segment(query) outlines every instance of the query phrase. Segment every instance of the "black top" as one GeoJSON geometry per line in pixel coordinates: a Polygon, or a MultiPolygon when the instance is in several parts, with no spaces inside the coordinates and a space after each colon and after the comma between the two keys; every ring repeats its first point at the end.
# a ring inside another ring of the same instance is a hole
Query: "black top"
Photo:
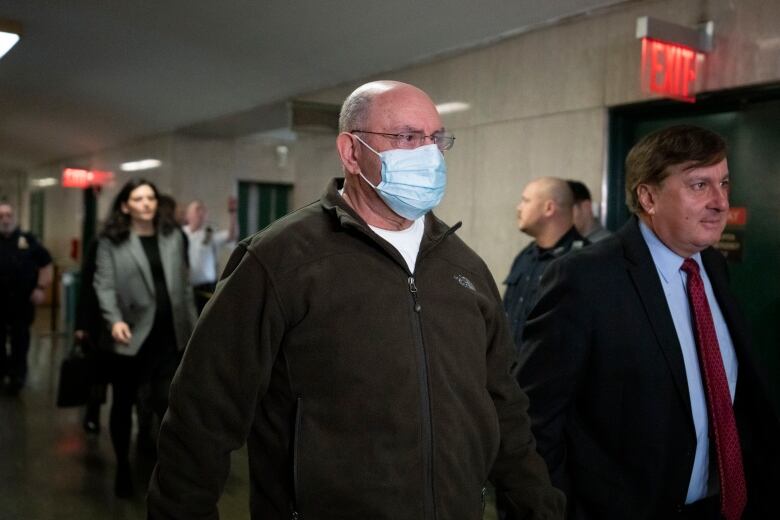
{"type": "Polygon", "coordinates": [[[47,250],[41,246],[32,234],[20,231],[17,227],[8,237],[0,235],[0,298],[27,301],[37,284],[39,270],[51,263],[52,259],[47,250]]]}
{"type": "Polygon", "coordinates": [[[155,291],[156,309],[153,330],[158,328],[162,324],[173,324],[173,314],[161,260],[157,236],[152,236],[143,236],[139,237],[142,244],[151,269],[155,291]]]}
{"type": "Polygon", "coordinates": [[[504,308],[506,312],[510,323],[510,327],[515,346],[520,351],[521,339],[527,317],[539,298],[538,290],[541,278],[546,268],[551,261],[563,255],[573,249],[578,249],[589,242],[572,227],[558,241],[552,248],[545,249],[539,247],[535,241],[522,250],[514,260],[510,273],[504,282],[507,286],[503,301],[504,308]]]}

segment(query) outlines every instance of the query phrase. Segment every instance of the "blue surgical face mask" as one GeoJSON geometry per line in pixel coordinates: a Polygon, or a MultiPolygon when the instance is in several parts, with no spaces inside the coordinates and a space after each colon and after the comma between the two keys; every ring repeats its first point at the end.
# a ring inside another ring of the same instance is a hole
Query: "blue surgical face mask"
{"type": "Polygon", "coordinates": [[[375,186],[359,172],[360,176],[374,189],[387,206],[397,214],[409,220],[415,220],[437,206],[443,198],[446,185],[446,166],[442,153],[435,144],[427,145],[412,149],[394,149],[381,152],[377,152],[356,135],[354,136],[370,150],[379,156],[381,164],[381,182],[375,186]]]}

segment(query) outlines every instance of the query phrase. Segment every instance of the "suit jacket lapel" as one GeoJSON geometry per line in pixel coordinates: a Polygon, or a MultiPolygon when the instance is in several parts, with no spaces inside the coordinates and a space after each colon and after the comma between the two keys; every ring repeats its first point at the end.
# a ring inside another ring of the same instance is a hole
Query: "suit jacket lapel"
{"type": "Polygon", "coordinates": [[[726,322],[733,343],[739,359],[743,359],[748,348],[747,327],[739,310],[737,302],[730,289],[727,274],[723,267],[721,253],[709,247],[701,253],[702,261],[712,286],[718,304],[726,322]]]}
{"type": "Polygon", "coordinates": [[[633,217],[618,233],[623,244],[629,274],[635,285],[638,297],[642,303],[654,334],[672,375],[675,385],[689,415],[690,415],[691,405],[686,373],[681,348],[658,273],[647,246],[639,229],[637,218],[633,217]]]}
{"type": "Polygon", "coordinates": [[[134,233],[130,232],[130,237],[128,242],[131,255],[136,263],[142,274],[148,289],[153,296],[155,294],[154,283],[149,263],[139,237],[134,233]]]}

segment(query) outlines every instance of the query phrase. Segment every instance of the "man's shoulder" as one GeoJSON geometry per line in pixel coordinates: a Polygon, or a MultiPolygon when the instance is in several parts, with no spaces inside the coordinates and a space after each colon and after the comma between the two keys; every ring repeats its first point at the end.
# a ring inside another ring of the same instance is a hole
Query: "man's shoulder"
{"type": "Polygon", "coordinates": [[[566,254],[554,260],[558,264],[566,267],[567,269],[593,271],[607,271],[612,270],[617,267],[623,265],[620,260],[624,257],[624,248],[619,238],[615,235],[611,235],[605,239],[598,242],[589,244],[583,247],[574,248],[566,254]]]}
{"type": "Polygon", "coordinates": [[[450,233],[444,241],[440,254],[449,261],[460,265],[474,272],[478,272],[487,269],[486,265],[482,257],[477,253],[455,233],[450,233]]]}
{"type": "Polygon", "coordinates": [[[312,260],[312,256],[325,249],[332,240],[332,236],[338,226],[338,222],[325,210],[320,202],[314,202],[282,217],[261,230],[241,241],[239,245],[268,266],[277,265],[284,265],[291,268],[298,263],[312,260]]]}
{"type": "Polygon", "coordinates": [[[45,249],[38,239],[36,235],[29,231],[22,231],[20,230],[18,234],[17,245],[19,249],[45,249]]]}

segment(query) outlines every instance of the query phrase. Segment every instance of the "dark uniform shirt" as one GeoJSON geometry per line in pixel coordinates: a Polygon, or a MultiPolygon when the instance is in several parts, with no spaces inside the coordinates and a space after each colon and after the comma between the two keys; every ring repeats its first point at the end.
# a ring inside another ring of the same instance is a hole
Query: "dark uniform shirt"
{"type": "Polygon", "coordinates": [[[522,250],[514,260],[510,273],[504,283],[507,285],[503,303],[510,324],[510,328],[515,345],[519,352],[523,329],[528,315],[538,300],[539,282],[548,264],[553,260],[565,254],[571,250],[578,249],[589,243],[572,227],[559,240],[552,248],[547,249],[539,248],[535,241],[522,250]]]}
{"type": "Polygon", "coordinates": [[[41,246],[31,233],[21,232],[17,227],[7,238],[0,234],[0,298],[5,302],[11,304],[19,302],[28,302],[31,294],[37,285],[39,269],[49,264],[52,260],[47,250],[41,246]]]}

